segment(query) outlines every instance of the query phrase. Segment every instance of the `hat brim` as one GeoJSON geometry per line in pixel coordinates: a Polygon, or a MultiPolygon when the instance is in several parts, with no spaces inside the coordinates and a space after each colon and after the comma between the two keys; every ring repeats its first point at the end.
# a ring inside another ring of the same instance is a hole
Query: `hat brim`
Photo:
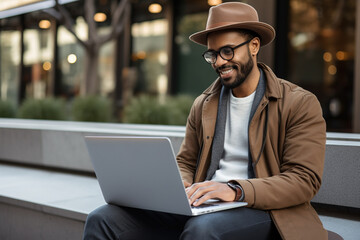
{"type": "Polygon", "coordinates": [[[256,33],[260,36],[261,46],[264,46],[272,42],[275,37],[275,31],[273,27],[268,24],[260,22],[244,22],[240,23],[236,23],[222,26],[204,30],[193,34],[188,38],[192,41],[201,45],[207,46],[207,38],[208,34],[219,31],[223,30],[234,29],[243,29],[252,31],[256,33]]]}

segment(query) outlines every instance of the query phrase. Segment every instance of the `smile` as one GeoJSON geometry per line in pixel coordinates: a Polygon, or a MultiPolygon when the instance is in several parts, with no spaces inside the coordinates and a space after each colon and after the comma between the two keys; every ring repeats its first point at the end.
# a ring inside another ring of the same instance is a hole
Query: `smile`
{"type": "Polygon", "coordinates": [[[230,70],[222,71],[221,70],[221,74],[227,74],[233,71],[233,69],[228,69],[230,70]]]}

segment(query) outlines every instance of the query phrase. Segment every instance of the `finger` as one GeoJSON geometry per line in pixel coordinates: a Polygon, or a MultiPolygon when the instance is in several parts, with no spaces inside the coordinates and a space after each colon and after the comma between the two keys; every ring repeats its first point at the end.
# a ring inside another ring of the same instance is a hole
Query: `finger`
{"type": "Polygon", "coordinates": [[[195,193],[193,192],[197,191],[198,187],[196,184],[192,184],[194,185],[191,185],[185,189],[188,199],[190,199],[190,197],[195,193]]]}
{"type": "Polygon", "coordinates": [[[194,193],[198,191],[199,188],[209,185],[210,182],[206,181],[204,182],[196,183],[191,185],[190,187],[186,188],[186,192],[189,199],[190,199],[192,195],[193,196],[194,193]]]}
{"type": "Polygon", "coordinates": [[[222,201],[233,201],[234,199],[234,192],[231,188],[226,185],[228,184],[220,183],[212,183],[214,184],[205,187],[199,188],[193,195],[190,199],[190,202],[195,206],[197,206],[201,204],[210,199],[218,199],[222,201]]]}
{"type": "Polygon", "coordinates": [[[197,199],[191,204],[194,206],[198,206],[202,204],[208,200],[214,198],[213,195],[214,192],[212,191],[210,192],[209,192],[197,199]]]}
{"type": "MultiPolygon", "coordinates": [[[[208,194],[210,192],[214,191],[215,189],[215,185],[207,185],[197,188],[197,190],[190,196],[189,200],[190,204],[192,204],[196,201],[197,201],[201,198],[208,194]]],[[[206,200],[209,199],[208,197],[206,200]]]]}

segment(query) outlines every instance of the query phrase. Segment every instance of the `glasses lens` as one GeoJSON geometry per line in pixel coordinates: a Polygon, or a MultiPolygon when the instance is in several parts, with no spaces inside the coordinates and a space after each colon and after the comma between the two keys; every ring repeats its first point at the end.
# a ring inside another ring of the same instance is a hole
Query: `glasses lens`
{"type": "Polygon", "coordinates": [[[220,51],[220,56],[225,60],[229,60],[233,58],[234,52],[232,48],[230,47],[223,47],[225,48],[221,48],[220,51]]]}
{"type": "Polygon", "coordinates": [[[215,63],[216,61],[216,53],[212,51],[208,51],[203,54],[205,60],[209,63],[215,63]]]}

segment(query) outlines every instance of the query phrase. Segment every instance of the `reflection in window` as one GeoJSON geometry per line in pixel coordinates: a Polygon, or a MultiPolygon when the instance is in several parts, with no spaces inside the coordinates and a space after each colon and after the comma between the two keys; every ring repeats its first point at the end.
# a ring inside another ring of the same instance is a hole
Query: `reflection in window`
{"type": "MultiPolygon", "coordinates": [[[[68,31],[64,26],[59,26],[58,31],[58,50],[59,66],[61,74],[61,82],[62,84],[60,92],[65,96],[70,98],[79,95],[85,83],[84,80],[85,75],[84,71],[85,71],[84,67],[86,59],[86,55],[84,47],[77,41],[73,34],[68,31]]],[[[99,67],[98,71],[100,83],[100,93],[105,96],[110,95],[114,89],[114,57],[115,41],[114,40],[105,44],[100,48],[99,59],[99,67]]],[[[87,24],[82,17],[78,17],[76,21],[75,30],[80,39],[86,41],[88,38],[88,28],[87,24]]],[[[111,30],[110,27],[102,27],[97,30],[101,33],[107,33],[111,30]]]]}
{"type": "Polygon", "coordinates": [[[328,131],[351,131],[352,122],[352,114],[354,69],[355,35],[355,18],[356,0],[350,0],[346,1],[342,0],[315,1],[317,0],[290,0],[290,23],[289,40],[290,44],[289,53],[290,66],[289,73],[289,80],[315,93],[320,100],[327,123],[328,131]]]}
{"type": "MultiPolygon", "coordinates": [[[[175,40],[177,61],[176,86],[178,92],[183,93],[191,94],[195,96],[199,95],[205,89],[218,77],[212,67],[204,61],[202,54],[206,49],[206,47],[196,44],[189,40],[189,36],[194,33],[203,30],[206,24],[208,12],[201,12],[201,13],[189,14],[185,14],[179,18],[176,24],[177,36],[176,34],[175,40]]],[[[191,5],[187,6],[191,9],[191,5]]]]}
{"type": "Polygon", "coordinates": [[[41,30],[43,29],[26,29],[24,32],[24,53],[23,57],[24,65],[24,76],[26,80],[26,97],[28,97],[40,99],[45,97],[51,93],[51,76],[50,72],[52,67],[53,53],[54,50],[53,39],[50,29],[41,30]]]}
{"type": "Polygon", "coordinates": [[[20,42],[21,36],[20,31],[2,31],[0,35],[0,94],[1,100],[7,100],[12,102],[16,105],[18,102],[19,76],[20,61],[21,57],[20,48],[21,44],[20,42]]]}
{"type": "MultiPolygon", "coordinates": [[[[68,97],[72,97],[79,94],[81,85],[84,77],[84,69],[83,65],[84,55],[84,50],[82,46],[77,41],[73,35],[63,26],[59,26],[58,31],[58,55],[59,67],[61,75],[61,84],[60,91],[64,96],[68,97]]],[[[86,40],[88,31],[87,25],[83,19],[79,17],[76,22],[75,31],[81,39],[86,40]]]]}
{"type": "MultiPolygon", "coordinates": [[[[115,88],[115,59],[115,40],[111,40],[113,41],[108,42],[105,44],[100,48],[99,59],[99,78],[101,82],[100,91],[101,95],[105,96],[109,96],[114,93],[113,92],[115,88]]],[[[100,34],[104,33],[108,33],[111,29],[110,27],[100,27],[99,30],[100,34]]]]}
{"type": "Polygon", "coordinates": [[[133,43],[132,58],[133,66],[137,69],[136,80],[134,91],[135,94],[145,92],[154,94],[165,95],[168,87],[168,81],[166,73],[166,66],[168,62],[166,47],[166,37],[168,26],[166,19],[160,19],[139,23],[134,23],[132,26],[132,33],[133,43]]]}

